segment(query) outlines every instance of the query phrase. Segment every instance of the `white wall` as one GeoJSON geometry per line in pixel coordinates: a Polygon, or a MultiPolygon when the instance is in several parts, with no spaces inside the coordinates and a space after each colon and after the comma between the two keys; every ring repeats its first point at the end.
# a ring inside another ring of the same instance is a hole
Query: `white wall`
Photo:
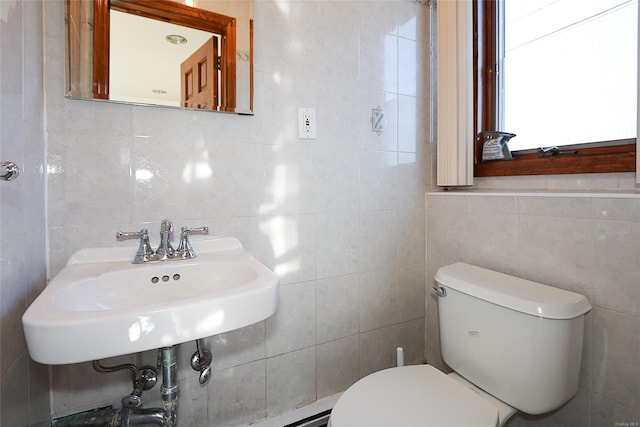
{"type": "MultiPolygon", "coordinates": [[[[396,345],[404,346],[411,364],[424,359],[425,206],[424,192],[430,182],[428,132],[428,8],[415,1],[259,1],[255,2],[255,117],[122,105],[64,99],[63,1],[45,1],[45,69],[48,141],[48,216],[50,276],[58,272],[72,252],[84,246],[118,246],[113,237],[116,230],[157,229],[162,218],[172,218],[177,227],[208,225],[215,235],[236,235],[258,259],[274,270],[282,281],[280,307],[271,319],[241,330],[206,340],[213,353],[214,376],[205,388],[187,363],[196,345],[180,345],[181,415],[184,425],[237,425],[280,413],[342,390],[367,373],[393,365],[396,345]],[[317,109],[318,140],[304,141],[297,139],[297,107],[313,107],[317,109]],[[387,124],[382,136],[372,132],[369,120],[373,109],[379,106],[386,110],[387,124]]],[[[126,374],[106,376],[93,373],[88,363],[53,368],[53,413],[58,416],[110,403],[115,404],[130,390],[126,374]]],[[[155,352],[117,359],[155,364],[155,352]]],[[[153,390],[146,406],[154,405],[158,392],[153,390]]]]}
{"type": "Polygon", "coordinates": [[[28,305],[45,285],[46,257],[44,150],[42,57],[43,53],[42,6],[40,2],[16,0],[2,0],[0,4],[0,161],[13,161],[20,167],[21,173],[15,181],[0,181],[0,426],[48,426],[49,409],[48,388],[48,367],[31,362],[27,353],[22,329],[21,316],[28,305]]]}

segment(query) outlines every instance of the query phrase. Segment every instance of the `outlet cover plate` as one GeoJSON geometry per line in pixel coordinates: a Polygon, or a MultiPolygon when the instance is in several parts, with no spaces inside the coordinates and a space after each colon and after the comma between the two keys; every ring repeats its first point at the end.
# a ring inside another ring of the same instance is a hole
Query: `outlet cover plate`
{"type": "Polygon", "coordinates": [[[316,119],[316,112],[315,108],[309,108],[300,107],[298,110],[298,121],[299,139],[316,139],[316,132],[317,128],[316,119]]]}

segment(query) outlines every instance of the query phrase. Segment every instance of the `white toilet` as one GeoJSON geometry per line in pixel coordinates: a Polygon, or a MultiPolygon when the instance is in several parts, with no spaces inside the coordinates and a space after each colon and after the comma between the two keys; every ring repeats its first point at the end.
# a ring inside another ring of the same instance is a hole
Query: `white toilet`
{"type": "Polygon", "coordinates": [[[432,289],[438,294],[441,349],[444,361],[455,371],[447,375],[427,364],[385,369],[361,379],[343,393],[334,406],[329,423],[329,427],[360,427],[457,426],[490,427],[501,426],[518,410],[530,414],[542,414],[560,407],[576,394],[583,346],[584,315],[592,308],[586,298],[578,294],[463,263],[456,263],[439,269],[435,277],[438,286],[432,289]]]}

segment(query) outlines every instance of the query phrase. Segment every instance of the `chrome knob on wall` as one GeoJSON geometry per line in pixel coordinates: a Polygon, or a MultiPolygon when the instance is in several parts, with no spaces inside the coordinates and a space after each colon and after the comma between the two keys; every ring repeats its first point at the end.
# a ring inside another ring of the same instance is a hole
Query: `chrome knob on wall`
{"type": "Polygon", "coordinates": [[[18,165],[13,162],[6,161],[4,162],[0,162],[0,180],[4,180],[9,181],[13,180],[17,178],[19,174],[19,169],[18,165]]]}

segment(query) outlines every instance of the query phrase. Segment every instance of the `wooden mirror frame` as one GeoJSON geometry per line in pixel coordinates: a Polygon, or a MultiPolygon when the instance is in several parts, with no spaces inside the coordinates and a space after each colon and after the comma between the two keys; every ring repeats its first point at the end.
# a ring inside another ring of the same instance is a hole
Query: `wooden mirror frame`
{"type": "Polygon", "coordinates": [[[93,89],[95,99],[109,99],[109,58],[110,22],[109,13],[111,9],[144,17],[218,34],[221,36],[221,55],[220,68],[222,81],[219,111],[227,111],[234,112],[236,107],[236,19],[209,11],[195,8],[171,1],[145,0],[94,0],[93,89]]]}

